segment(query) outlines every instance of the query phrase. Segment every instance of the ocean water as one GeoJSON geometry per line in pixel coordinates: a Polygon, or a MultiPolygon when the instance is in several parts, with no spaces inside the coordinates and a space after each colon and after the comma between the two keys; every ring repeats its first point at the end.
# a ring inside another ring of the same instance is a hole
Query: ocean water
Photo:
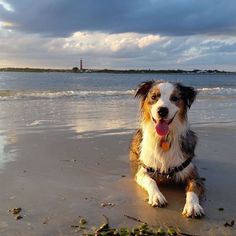
{"type": "Polygon", "coordinates": [[[236,74],[106,74],[100,73],[96,74],[52,73],[30,73],[0,72],[0,131],[6,130],[11,130],[15,132],[41,132],[44,128],[72,129],[79,135],[90,133],[115,132],[118,130],[130,130],[135,129],[138,125],[138,100],[134,98],[134,90],[140,82],[154,79],[158,79],[170,81],[176,81],[195,87],[198,91],[198,96],[189,113],[189,118],[190,122],[193,126],[216,125],[236,125],[236,74]]]}

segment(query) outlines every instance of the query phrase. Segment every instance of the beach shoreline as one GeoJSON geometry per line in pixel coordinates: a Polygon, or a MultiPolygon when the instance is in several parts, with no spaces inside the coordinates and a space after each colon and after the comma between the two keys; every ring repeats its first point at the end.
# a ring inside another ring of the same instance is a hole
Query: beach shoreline
{"type": "Polygon", "coordinates": [[[4,133],[5,137],[4,154],[13,156],[11,161],[2,163],[0,171],[0,184],[2,191],[0,198],[2,202],[0,212],[1,217],[0,226],[0,233],[6,235],[75,235],[75,230],[70,226],[77,223],[80,215],[88,221],[88,227],[97,226],[103,222],[102,214],[108,217],[112,227],[133,226],[138,223],[123,216],[128,215],[142,220],[153,226],[162,227],[171,226],[180,228],[184,232],[196,235],[235,235],[235,227],[224,227],[224,223],[235,219],[235,190],[232,186],[235,178],[234,149],[233,141],[236,133],[236,126],[226,127],[194,127],[199,137],[196,162],[201,176],[206,178],[206,199],[202,202],[207,215],[202,219],[187,219],[181,216],[181,211],[185,203],[184,189],[173,186],[159,186],[169,203],[167,207],[159,209],[150,207],[145,201],[147,194],[135,183],[131,174],[128,157],[128,148],[133,130],[114,130],[109,132],[78,135],[73,129],[67,129],[43,128],[43,130],[32,127],[16,135],[4,133]],[[16,221],[7,210],[15,207],[21,207],[23,219],[16,221]],[[223,207],[223,211],[218,210],[223,207]]]}

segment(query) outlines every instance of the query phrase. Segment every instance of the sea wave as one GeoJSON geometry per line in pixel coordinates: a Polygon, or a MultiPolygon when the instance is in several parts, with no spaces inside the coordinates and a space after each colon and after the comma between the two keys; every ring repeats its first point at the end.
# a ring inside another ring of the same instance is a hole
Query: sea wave
{"type": "MultiPolygon", "coordinates": [[[[121,97],[134,95],[134,90],[77,90],[55,91],[25,91],[5,90],[0,90],[0,100],[6,100],[33,99],[45,99],[64,98],[77,97],[81,98],[85,98],[94,97],[94,98],[101,97],[121,97]]],[[[219,96],[232,97],[236,97],[236,88],[218,87],[206,87],[202,88],[198,88],[199,95],[204,97],[214,95],[219,96]]]]}
{"type": "Polygon", "coordinates": [[[75,96],[82,97],[89,97],[94,96],[98,97],[113,96],[119,96],[132,95],[134,92],[134,90],[119,91],[117,90],[107,90],[101,91],[97,90],[91,91],[92,90],[87,91],[83,90],[84,91],[78,90],[58,91],[18,91],[4,90],[0,90],[0,98],[1,100],[10,99],[51,99],[55,98],[72,97],[77,97],[75,96]]]}
{"type": "Polygon", "coordinates": [[[201,88],[197,89],[200,94],[205,95],[224,95],[222,96],[236,95],[236,88],[220,87],[203,87],[205,88],[201,88]]]}

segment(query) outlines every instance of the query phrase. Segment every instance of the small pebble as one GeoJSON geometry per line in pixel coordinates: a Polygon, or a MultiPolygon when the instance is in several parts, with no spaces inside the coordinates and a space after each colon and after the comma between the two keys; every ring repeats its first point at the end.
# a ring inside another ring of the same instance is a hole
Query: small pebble
{"type": "Polygon", "coordinates": [[[101,203],[100,206],[103,207],[114,207],[116,205],[113,203],[101,203]]]}
{"type": "Polygon", "coordinates": [[[7,211],[10,212],[13,214],[19,214],[20,213],[22,209],[20,208],[13,208],[7,211]]]}
{"type": "Polygon", "coordinates": [[[14,218],[17,220],[19,220],[23,218],[21,215],[18,215],[14,218]]]}
{"type": "Polygon", "coordinates": [[[87,223],[87,221],[83,218],[81,218],[79,222],[81,226],[82,225],[88,224],[87,223]]]}
{"type": "Polygon", "coordinates": [[[47,218],[43,220],[42,224],[47,224],[49,222],[49,218],[47,218]]]}
{"type": "Polygon", "coordinates": [[[234,220],[233,220],[229,223],[227,222],[223,225],[226,227],[233,227],[234,225],[234,220]]]}

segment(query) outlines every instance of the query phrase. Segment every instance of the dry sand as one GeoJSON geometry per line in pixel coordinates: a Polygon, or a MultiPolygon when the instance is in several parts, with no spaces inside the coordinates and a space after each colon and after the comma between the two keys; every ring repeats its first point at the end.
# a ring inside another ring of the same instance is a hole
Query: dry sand
{"type": "Polygon", "coordinates": [[[111,226],[132,226],[138,224],[134,221],[126,218],[124,214],[138,218],[151,225],[158,226],[170,226],[179,227],[183,232],[196,235],[236,235],[235,227],[223,227],[226,221],[236,220],[236,192],[235,183],[236,177],[235,142],[236,130],[235,126],[226,126],[221,128],[213,127],[194,128],[199,136],[199,142],[196,161],[201,176],[206,178],[206,199],[202,202],[206,212],[206,217],[202,219],[187,219],[181,216],[181,211],[185,202],[184,190],[178,187],[170,186],[159,186],[169,202],[168,207],[160,209],[150,207],[145,200],[148,196],[141,188],[136,185],[131,176],[128,159],[128,147],[131,135],[123,131],[110,133],[91,133],[78,136],[72,129],[50,129],[36,130],[32,129],[23,131],[16,135],[9,133],[1,134],[5,141],[1,143],[3,149],[1,153],[1,161],[11,157],[11,161],[3,163],[0,170],[0,185],[1,189],[0,200],[0,235],[8,236],[19,235],[79,235],[71,225],[78,224],[79,215],[88,220],[88,226],[98,225],[103,221],[102,214],[106,215],[109,219],[111,226]],[[16,221],[7,210],[15,207],[21,207],[23,219],[16,221]],[[101,207],[101,203],[109,203],[114,203],[114,206],[101,207]],[[224,211],[219,211],[218,208],[224,208],[224,211]]]}

